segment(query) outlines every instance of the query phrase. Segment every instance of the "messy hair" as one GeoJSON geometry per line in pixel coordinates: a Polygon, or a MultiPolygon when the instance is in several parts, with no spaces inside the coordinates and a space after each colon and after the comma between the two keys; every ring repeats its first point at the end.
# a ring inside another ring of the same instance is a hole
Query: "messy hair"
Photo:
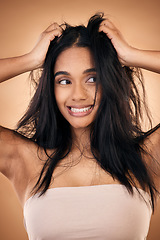
{"type": "Polygon", "coordinates": [[[51,182],[53,172],[59,161],[66,157],[71,150],[72,144],[72,137],[69,123],[67,122],[58,109],[54,93],[54,67],[58,56],[65,50],[73,46],[80,47],[89,48],[93,55],[97,74],[97,88],[100,84],[102,88],[102,98],[95,119],[91,125],[90,140],[91,151],[95,159],[100,166],[115,179],[125,186],[132,195],[134,186],[138,191],[138,185],[145,191],[149,192],[152,200],[152,205],[153,209],[156,189],[152,178],[142,157],[143,147],[142,149],[143,142],[148,133],[144,132],[141,127],[142,113],[142,108],[146,107],[145,102],[145,98],[141,99],[136,82],[141,86],[142,90],[144,90],[141,74],[133,69],[126,66],[122,66],[118,58],[117,53],[109,38],[103,32],[99,32],[99,27],[102,21],[105,19],[103,14],[96,14],[90,18],[87,26],[71,26],[65,23],[61,37],[56,37],[50,44],[42,70],[42,74],[38,82],[36,90],[27,111],[19,123],[17,130],[35,142],[44,149],[47,155],[47,149],[53,149],[52,154],[49,155],[44,165],[38,180],[34,188],[35,192],[41,191],[41,195],[45,193],[51,182]],[[135,75],[137,76],[135,83],[135,75]]]}

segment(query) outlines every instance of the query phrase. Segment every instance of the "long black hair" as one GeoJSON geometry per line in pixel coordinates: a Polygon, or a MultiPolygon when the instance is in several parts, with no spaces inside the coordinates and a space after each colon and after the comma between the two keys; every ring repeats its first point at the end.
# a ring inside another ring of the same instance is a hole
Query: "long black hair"
{"type": "MultiPolygon", "coordinates": [[[[56,37],[50,44],[43,67],[41,76],[38,83],[37,88],[26,113],[20,121],[17,130],[21,133],[29,138],[43,148],[47,155],[47,149],[53,149],[52,153],[48,158],[44,165],[38,180],[34,188],[36,192],[41,191],[41,195],[45,193],[51,183],[53,171],[60,160],[61,160],[70,152],[72,145],[72,138],[69,124],[60,112],[57,106],[54,94],[54,66],[57,58],[64,50],[73,46],[89,48],[93,54],[97,75],[97,85],[102,85],[102,97],[98,111],[95,119],[91,126],[90,138],[91,150],[93,155],[97,162],[103,169],[127,188],[130,193],[133,193],[133,185],[138,190],[138,185],[144,190],[149,192],[151,196],[153,210],[156,190],[153,180],[145,162],[143,161],[142,156],[143,148],[142,150],[143,141],[147,134],[142,131],[140,121],[142,117],[142,103],[134,76],[135,70],[128,67],[122,66],[118,59],[117,53],[110,40],[104,33],[98,30],[101,23],[104,19],[103,14],[97,14],[90,18],[87,27],[82,25],[78,26],[72,26],[65,24],[65,28],[60,38],[56,37]]],[[[142,78],[138,78],[143,90],[144,90],[142,78]]]]}

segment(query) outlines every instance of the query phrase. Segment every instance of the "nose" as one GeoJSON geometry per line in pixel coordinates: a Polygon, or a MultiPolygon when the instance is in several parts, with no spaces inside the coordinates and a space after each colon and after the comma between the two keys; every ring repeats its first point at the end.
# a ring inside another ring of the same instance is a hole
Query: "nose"
{"type": "Polygon", "coordinates": [[[87,97],[87,89],[81,84],[75,84],[72,91],[72,100],[74,101],[85,100],[87,97]]]}

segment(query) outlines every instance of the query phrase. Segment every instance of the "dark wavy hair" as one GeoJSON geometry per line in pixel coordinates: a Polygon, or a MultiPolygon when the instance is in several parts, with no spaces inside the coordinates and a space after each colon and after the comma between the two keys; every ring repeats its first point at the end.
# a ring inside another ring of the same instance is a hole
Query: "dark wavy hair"
{"type": "MultiPolygon", "coordinates": [[[[126,66],[122,66],[117,56],[117,53],[112,44],[110,39],[102,32],[98,32],[99,26],[104,19],[103,14],[97,14],[90,18],[87,27],[82,25],[78,26],[71,26],[65,23],[65,28],[60,38],[56,37],[50,44],[43,67],[41,76],[37,85],[37,88],[26,113],[20,121],[17,130],[21,133],[35,142],[40,146],[44,148],[48,158],[45,162],[38,180],[34,188],[35,192],[41,191],[41,195],[45,193],[51,183],[53,171],[60,160],[67,156],[71,149],[72,145],[72,138],[69,124],[60,112],[57,106],[54,94],[54,66],[57,58],[64,50],[73,46],[89,48],[93,54],[97,73],[97,85],[100,84],[103,90],[100,105],[95,119],[91,126],[90,138],[91,150],[94,157],[100,166],[115,179],[125,186],[132,195],[134,186],[138,190],[138,185],[144,190],[149,192],[152,200],[152,206],[153,210],[156,190],[153,180],[146,164],[142,158],[142,152],[145,153],[142,147],[144,138],[149,135],[152,131],[146,133],[142,131],[140,122],[141,122],[143,101],[141,101],[135,78],[135,70],[126,66]],[[54,149],[51,155],[47,154],[47,149],[54,149]]],[[[138,79],[144,91],[142,79],[138,73],[138,79]]]]}

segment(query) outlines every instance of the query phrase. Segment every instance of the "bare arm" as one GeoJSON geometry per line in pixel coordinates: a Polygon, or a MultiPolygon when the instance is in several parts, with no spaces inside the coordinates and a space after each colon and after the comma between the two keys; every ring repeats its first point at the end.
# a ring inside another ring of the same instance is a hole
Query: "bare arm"
{"type": "Polygon", "coordinates": [[[144,50],[134,49],[132,53],[132,57],[130,58],[130,62],[128,59],[128,65],[132,67],[139,67],[148,70],[158,73],[160,73],[160,51],[156,51],[144,50]]]}
{"type": "Polygon", "coordinates": [[[11,78],[26,72],[33,70],[35,68],[33,62],[32,60],[31,62],[31,56],[28,54],[25,55],[17,57],[2,59],[0,59],[0,82],[6,81],[7,80],[11,78]]]}
{"type": "Polygon", "coordinates": [[[121,33],[113,24],[113,23],[108,20],[104,20],[101,24],[99,30],[99,31],[103,31],[111,40],[111,41],[117,52],[120,62],[126,66],[134,67],[138,67],[149,70],[155,72],[160,73],[160,51],[156,51],[144,50],[137,49],[131,46],[126,42],[121,33]]]}
{"type": "Polygon", "coordinates": [[[14,131],[0,126],[0,172],[10,180],[13,186],[22,205],[24,204],[26,191],[32,177],[31,176],[35,174],[36,174],[37,168],[39,172],[37,157],[37,147],[36,143],[32,142],[31,140],[24,137],[18,133],[14,131]]]}
{"type": "Polygon", "coordinates": [[[17,171],[18,169],[18,174],[22,173],[20,172],[25,172],[24,165],[24,159],[27,159],[28,164],[33,156],[36,157],[37,149],[37,144],[13,130],[0,126],[0,172],[4,175],[11,180],[17,171]]]}
{"type": "Polygon", "coordinates": [[[14,57],[12,58],[0,59],[0,82],[6,81],[7,80],[18,75],[38,68],[41,67],[45,59],[47,51],[51,41],[57,36],[59,37],[62,32],[62,28],[56,23],[54,23],[51,25],[41,34],[39,39],[36,45],[31,52],[22,56],[14,57]]]}
{"type": "MultiPolygon", "coordinates": [[[[47,28],[41,35],[36,45],[31,52],[25,55],[17,57],[4,59],[0,59],[0,82],[5,81],[10,78],[18,75],[25,72],[30,71],[39,67],[41,67],[45,59],[50,43],[56,36],[60,36],[62,34],[62,30],[56,22],[47,28]]],[[[14,171],[15,162],[19,159],[19,152],[20,146],[27,144],[27,138],[26,140],[19,134],[13,131],[0,126],[0,170],[3,174],[9,178],[14,171]]]]}
{"type": "Polygon", "coordinates": [[[12,164],[13,160],[17,154],[18,146],[18,139],[15,134],[14,131],[7,129],[1,126],[0,127],[0,172],[4,174],[6,177],[11,178],[12,172],[12,164]]]}

